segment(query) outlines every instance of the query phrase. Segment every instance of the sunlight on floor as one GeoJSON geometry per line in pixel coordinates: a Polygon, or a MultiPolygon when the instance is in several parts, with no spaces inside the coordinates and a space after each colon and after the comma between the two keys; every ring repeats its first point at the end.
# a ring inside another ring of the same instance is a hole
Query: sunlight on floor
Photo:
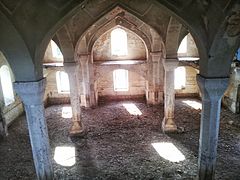
{"type": "Polygon", "coordinates": [[[181,152],[173,143],[162,142],[160,143],[152,143],[152,145],[161,157],[172,162],[179,162],[185,160],[185,157],[181,152]]]}
{"type": "Polygon", "coordinates": [[[182,101],[182,102],[193,108],[197,110],[200,110],[198,109],[202,110],[202,104],[199,102],[192,100],[186,100],[182,101]]]}
{"type": "Polygon", "coordinates": [[[61,147],[59,146],[55,148],[54,159],[55,160],[57,164],[64,166],[72,166],[76,163],[75,154],[75,147],[61,147]]]}
{"type": "Polygon", "coordinates": [[[142,113],[135,104],[131,103],[124,103],[123,105],[128,112],[132,115],[142,115],[142,113]]]}
{"type": "Polygon", "coordinates": [[[64,106],[62,109],[62,118],[72,118],[72,108],[69,106],[64,106]]]}

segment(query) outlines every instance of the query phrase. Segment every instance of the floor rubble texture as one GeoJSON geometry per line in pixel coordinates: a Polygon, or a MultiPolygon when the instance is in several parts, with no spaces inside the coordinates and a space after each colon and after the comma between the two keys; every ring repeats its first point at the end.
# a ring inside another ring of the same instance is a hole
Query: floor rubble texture
{"type": "MultiPolygon", "coordinates": [[[[182,179],[195,179],[197,175],[197,165],[200,115],[201,110],[190,106],[188,102],[201,102],[196,99],[176,99],[175,120],[179,128],[179,132],[174,134],[164,134],[161,130],[161,122],[163,118],[163,105],[150,106],[146,105],[144,101],[139,100],[133,101],[121,101],[101,102],[98,107],[91,109],[82,109],[82,120],[85,126],[86,134],[82,137],[70,138],[68,134],[71,122],[69,111],[62,114],[62,110],[69,110],[70,105],[51,106],[46,109],[46,116],[52,153],[55,179],[75,179],[92,180],[96,179],[107,180],[156,180],[161,179],[165,180],[182,179]],[[174,148],[178,150],[173,156],[171,150],[165,148],[174,148]],[[133,115],[128,112],[129,108],[134,111],[134,113],[139,115],[133,115]],[[155,148],[159,148],[160,155],[155,148]],[[179,158],[180,155],[180,160],[174,160],[174,158],[179,158]]],[[[9,127],[9,136],[5,138],[0,139],[0,180],[13,179],[36,179],[34,167],[32,158],[31,149],[25,116],[23,115],[9,127]]],[[[234,114],[222,107],[216,174],[216,179],[224,179],[235,180],[240,179],[240,114],[234,114]]]]}

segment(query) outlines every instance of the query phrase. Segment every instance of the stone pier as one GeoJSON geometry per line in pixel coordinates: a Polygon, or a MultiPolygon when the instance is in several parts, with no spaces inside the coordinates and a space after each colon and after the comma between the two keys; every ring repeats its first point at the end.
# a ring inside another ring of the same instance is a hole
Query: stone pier
{"type": "Polygon", "coordinates": [[[174,121],[174,115],[175,99],[174,80],[174,71],[176,67],[177,69],[178,64],[178,60],[176,59],[165,59],[163,63],[165,71],[165,79],[164,85],[165,83],[164,90],[164,118],[162,122],[162,130],[165,132],[173,132],[177,130],[177,127],[174,121]]]}
{"type": "Polygon", "coordinates": [[[201,126],[200,132],[199,149],[199,156],[198,160],[199,180],[213,180],[214,178],[216,164],[217,150],[218,137],[219,129],[220,119],[221,99],[228,85],[228,78],[209,78],[205,78],[197,74],[197,80],[202,96],[202,103],[201,126]]]}
{"type": "Polygon", "coordinates": [[[64,68],[66,72],[67,72],[69,77],[70,91],[70,99],[72,110],[72,126],[70,130],[70,136],[80,136],[84,134],[84,129],[83,125],[81,121],[81,109],[79,95],[79,76],[78,78],[80,68],[78,63],[74,62],[70,62],[68,63],[64,63],[64,68]]]}
{"type": "Polygon", "coordinates": [[[15,90],[20,97],[23,102],[26,114],[27,121],[28,125],[29,133],[32,149],[33,158],[36,172],[37,178],[43,180],[53,179],[53,169],[52,165],[48,133],[45,117],[43,98],[45,90],[45,79],[41,79],[43,80],[32,82],[18,82],[14,83],[15,90]]]}

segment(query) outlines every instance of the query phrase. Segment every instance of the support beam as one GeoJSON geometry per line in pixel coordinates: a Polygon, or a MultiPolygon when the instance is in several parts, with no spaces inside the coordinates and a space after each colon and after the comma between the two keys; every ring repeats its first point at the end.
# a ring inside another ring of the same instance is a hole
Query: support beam
{"type": "Polygon", "coordinates": [[[43,98],[45,90],[45,79],[34,82],[18,82],[14,83],[15,90],[22,100],[24,105],[28,126],[30,138],[32,149],[34,163],[37,176],[38,179],[43,180],[53,179],[53,170],[52,166],[50,149],[48,133],[45,117],[43,98]]]}
{"type": "Polygon", "coordinates": [[[221,99],[228,85],[228,78],[210,79],[197,75],[197,80],[202,96],[202,105],[203,105],[201,117],[201,125],[199,145],[199,157],[198,162],[199,180],[213,180],[214,178],[216,162],[217,151],[218,135],[219,131],[220,117],[221,99]]]}
{"type": "Polygon", "coordinates": [[[165,71],[164,92],[164,118],[162,124],[162,128],[163,132],[173,132],[177,131],[177,127],[174,121],[174,115],[175,99],[174,80],[174,71],[175,69],[178,65],[178,60],[176,59],[165,59],[163,62],[164,67],[165,71]]]}
{"type": "Polygon", "coordinates": [[[78,79],[79,71],[79,64],[75,62],[70,62],[72,63],[64,63],[64,68],[66,72],[67,72],[69,77],[70,91],[70,99],[72,110],[72,125],[70,131],[70,136],[80,136],[84,134],[84,129],[83,125],[81,121],[81,111],[79,93],[79,77],[78,79]]]}

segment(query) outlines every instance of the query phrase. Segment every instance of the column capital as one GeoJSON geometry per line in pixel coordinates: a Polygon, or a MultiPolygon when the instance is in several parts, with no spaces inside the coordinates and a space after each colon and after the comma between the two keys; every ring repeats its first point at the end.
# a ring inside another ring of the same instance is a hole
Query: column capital
{"type": "Polygon", "coordinates": [[[177,58],[174,58],[170,59],[163,59],[163,65],[165,70],[168,71],[172,71],[176,68],[178,67],[179,62],[177,58]]]}
{"type": "Polygon", "coordinates": [[[162,55],[162,51],[153,51],[155,52],[150,52],[150,55],[153,56],[161,56],[162,55]]]}
{"type": "Polygon", "coordinates": [[[79,65],[78,62],[66,62],[68,63],[64,63],[64,70],[69,74],[76,71],[76,69],[78,66],[79,65]]]}
{"type": "Polygon", "coordinates": [[[85,54],[78,54],[78,58],[77,61],[82,64],[84,64],[88,62],[90,58],[91,54],[87,53],[85,54]]]}
{"type": "Polygon", "coordinates": [[[154,52],[150,52],[150,54],[152,62],[154,62],[154,63],[159,61],[162,56],[162,52],[160,51],[156,51],[154,52]]]}
{"type": "Polygon", "coordinates": [[[203,101],[204,100],[210,99],[213,100],[220,100],[228,86],[229,78],[206,78],[198,74],[196,78],[197,78],[197,82],[199,87],[202,94],[203,101]]]}
{"type": "Polygon", "coordinates": [[[28,82],[15,82],[14,84],[14,88],[16,92],[20,97],[25,105],[39,105],[43,103],[43,98],[45,91],[46,79],[44,78],[38,81],[28,82]]]}

